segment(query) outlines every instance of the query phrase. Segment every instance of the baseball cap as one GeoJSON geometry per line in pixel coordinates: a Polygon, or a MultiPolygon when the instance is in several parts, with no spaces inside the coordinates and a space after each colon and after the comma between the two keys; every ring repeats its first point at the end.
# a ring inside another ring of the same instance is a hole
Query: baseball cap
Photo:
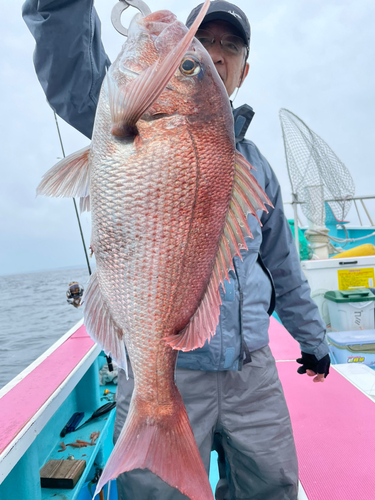
{"type": "MultiPolygon", "coordinates": [[[[249,48],[251,32],[250,25],[247,17],[241,9],[232,3],[222,0],[215,0],[210,2],[209,8],[201,24],[212,21],[217,20],[227,21],[236,28],[243,39],[247,47],[249,48]]],[[[200,11],[203,4],[200,4],[192,10],[187,19],[186,26],[190,28],[200,11]]]]}

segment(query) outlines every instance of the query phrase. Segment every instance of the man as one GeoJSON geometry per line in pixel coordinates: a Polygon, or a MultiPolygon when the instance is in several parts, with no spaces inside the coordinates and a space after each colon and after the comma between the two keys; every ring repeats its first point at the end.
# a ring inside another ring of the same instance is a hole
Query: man
{"type": "MultiPolygon", "coordinates": [[[[302,273],[290,229],[284,215],[280,187],[271,167],[253,143],[244,137],[253,115],[250,106],[243,106],[234,112],[237,148],[257,170],[253,173],[276,208],[261,215],[262,228],[251,215],[248,222],[255,238],[248,241],[248,251],[242,251],[242,259],[234,258],[235,271],[230,273],[230,282],[223,293],[220,320],[216,334],[202,349],[179,354],[176,373],[176,381],[184,400],[205,467],[208,472],[211,449],[216,449],[219,454],[220,480],[216,490],[216,499],[296,500],[298,481],[297,461],[289,416],[274,360],[268,346],[269,315],[275,308],[284,325],[300,344],[302,352],[300,373],[307,373],[320,383],[328,373],[329,359],[323,324],[302,273]]],[[[67,121],[90,138],[100,85],[109,62],[100,41],[100,23],[90,0],[27,0],[22,13],[37,42],[34,60],[39,79],[53,108],[67,121]]],[[[243,83],[249,72],[248,58],[250,39],[250,26],[246,16],[236,5],[219,0],[213,1],[197,33],[197,37],[207,49],[224,84],[229,96],[243,83]]],[[[128,499],[183,500],[184,496],[148,471],[135,470],[120,476],[118,480],[119,499],[128,499]]],[[[127,381],[120,370],[115,435],[117,439],[128,412],[133,380],[127,381]]],[[[188,17],[187,26],[192,24],[201,6],[197,6],[188,17]]]]}

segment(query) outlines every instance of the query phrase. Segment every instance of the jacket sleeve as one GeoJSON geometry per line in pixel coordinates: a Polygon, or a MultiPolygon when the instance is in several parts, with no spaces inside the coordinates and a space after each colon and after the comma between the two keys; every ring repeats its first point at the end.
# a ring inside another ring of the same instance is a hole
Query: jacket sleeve
{"type": "Polygon", "coordinates": [[[101,42],[101,30],[100,21],[93,6],[93,0],[25,0],[22,11],[23,17],[36,42],[36,46],[34,54],[34,64],[37,75],[49,103],[59,116],[86,136],[91,137],[95,115],[101,84],[107,68],[111,64],[101,42]]]}
{"type": "Polygon", "coordinates": [[[274,206],[274,209],[270,209],[268,214],[264,213],[261,219],[263,224],[262,231],[261,257],[264,263],[269,270],[274,281],[276,296],[276,305],[275,309],[283,325],[300,344],[301,351],[314,355],[319,359],[325,356],[329,351],[325,338],[325,326],[317,307],[310,295],[310,288],[302,271],[295,244],[289,225],[284,213],[281,189],[277,179],[266,159],[259,153],[262,162],[264,167],[266,184],[266,192],[274,206]]]}

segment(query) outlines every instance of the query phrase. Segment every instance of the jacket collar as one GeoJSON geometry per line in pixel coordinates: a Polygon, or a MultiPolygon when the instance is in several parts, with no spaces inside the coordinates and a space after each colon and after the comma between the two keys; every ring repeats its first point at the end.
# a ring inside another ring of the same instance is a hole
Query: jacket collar
{"type": "Polygon", "coordinates": [[[243,140],[255,113],[249,105],[245,104],[233,110],[234,122],[234,127],[236,142],[237,143],[243,140]]]}

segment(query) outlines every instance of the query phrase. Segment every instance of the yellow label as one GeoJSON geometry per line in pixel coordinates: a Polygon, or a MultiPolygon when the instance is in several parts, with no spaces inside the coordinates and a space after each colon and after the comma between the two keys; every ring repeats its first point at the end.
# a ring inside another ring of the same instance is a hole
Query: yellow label
{"type": "Polygon", "coordinates": [[[365,357],[348,357],[347,360],[348,363],[363,363],[365,361],[365,357]]]}
{"type": "Polygon", "coordinates": [[[374,268],[363,268],[361,269],[347,269],[337,270],[338,278],[339,290],[343,291],[357,288],[362,287],[369,288],[374,287],[374,268]]]}

